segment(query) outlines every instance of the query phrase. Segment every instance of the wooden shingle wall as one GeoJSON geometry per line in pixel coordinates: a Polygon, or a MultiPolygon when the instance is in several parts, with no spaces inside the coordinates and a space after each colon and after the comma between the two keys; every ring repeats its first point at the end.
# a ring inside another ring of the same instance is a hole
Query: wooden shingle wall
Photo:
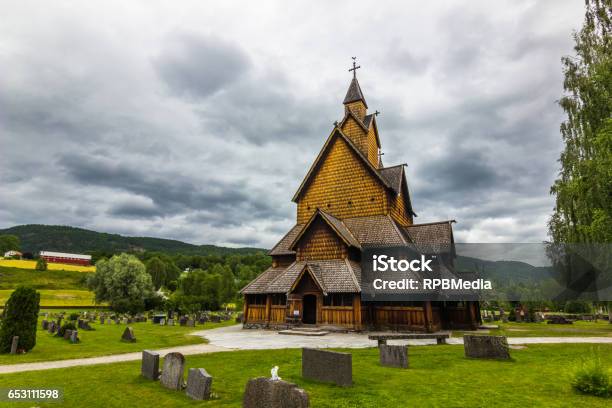
{"type": "Polygon", "coordinates": [[[307,232],[301,238],[296,248],[296,257],[297,261],[308,260],[344,259],[348,254],[348,249],[346,245],[328,225],[320,219],[316,219],[311,225],[307,232]]]}
{"type": "Polygon", "coordinates": [[[340,219],[354,217],[386,214],[386,195],[384,186],[371,173],[343,139],[338,137],[334,140],[329,152],[312,180],[305,189],[298,201],[297,216],[297,223],[302,224],[306,223],[318,208],[327,212],[340,219]]]}

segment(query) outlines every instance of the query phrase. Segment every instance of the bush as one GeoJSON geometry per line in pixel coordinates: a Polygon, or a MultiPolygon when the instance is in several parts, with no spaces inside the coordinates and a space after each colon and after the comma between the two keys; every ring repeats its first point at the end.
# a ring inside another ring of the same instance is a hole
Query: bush
{"type": "Polygon", "coordinates": [[[568,301],[565,305],[564,312],[572,314],[591,314],[593,311],[592,305],[590,302],[580,301],[568,301]]]}
{"type": "Polygon", "coordinates": [[[39,271],[46,271],[48,267],[47,262],[45,259],[41,258],[40,257],[37,261],[35,269],[39,271]]]}
{"type": "Polygon", "coordinates": [[[76,327],[74,323],[70,322],[69,323],[65,323],[58,331],[58,335],[59,337],[63,337],[65,333],[66,330],[76,330],[76,327]]]}
{"type": "Polygon", "coordinates": [[[80,316],[80,314],[78,313],[71,313],[68,318],[68,320],[73,321],[77,321],[80,316]]]}
{"type": "Polygon", "coordinates": [[[40,294],[32,288],[19,286],[11,295],[4,308],[4,317],[0,331],[0,353],[6,353],[10,351],[13,336],[19,336],[19,343],[18,348],[27,351],[31,350],[36,344],[36,335],[38,314],[39,312],[40,294]]]}
{"type": "Polygon", "coordinates": [[[601,363],[601,359],[597,356],[587,361],[584,361],[580,367],[576,369],[571,382],[573,388],[579,392],[586,394],[602,397],[609,397],[612,393],[612,381],[609,372],[601,363]]]}

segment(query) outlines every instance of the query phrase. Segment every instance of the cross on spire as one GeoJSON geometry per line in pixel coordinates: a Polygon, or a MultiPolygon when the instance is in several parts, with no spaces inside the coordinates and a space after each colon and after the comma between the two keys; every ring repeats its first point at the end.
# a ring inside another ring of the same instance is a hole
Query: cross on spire
{"type": "Polygon", "coordinates": [[[354,68],[351,68],[347,71],[351,72],[352,70],[355,79],[356,77],[356,70],[362,67],[356,65],[356,58],[358,57],[352,57],[353,63],[352,61],[353,67],[354,68]]]}

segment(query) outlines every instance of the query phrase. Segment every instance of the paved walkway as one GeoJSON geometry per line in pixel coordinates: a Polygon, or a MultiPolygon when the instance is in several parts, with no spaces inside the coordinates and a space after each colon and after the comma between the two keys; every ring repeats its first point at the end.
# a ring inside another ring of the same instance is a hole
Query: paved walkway
{"type": "MultiPolygon", "coordinates": [[[[261,349],[275,349],[308,347],[321,348],[362,348],[375,346],[376,342],[368,340],[368,334],[346,333],[331,333],[325,336],[316,337],[285,335],[279,335],[276,331],[260,330],[243,330],[240,324],[222,328],[193,332],[194,335],[205,337],[209,340],[209,344],[188,345],[156,350],[162,357],[171,352],[179,352],[185,355],[190,355],[238,350],[261,349]]],[[[71,367],[141,360],[141,352],[87,358],[6,365],[0,365],[0,374],[71,367]]],[[[512,345],[535,344],[575,343],[612,343],[612,337],[508,337],[508,343],[512,345]]],[[[427,345],[435,344],[435,340],[399,340],[387,342],[391,344],[427,345]]],[[[462,344],[462,337],[447,339],[448,344],[462,344]]]]}

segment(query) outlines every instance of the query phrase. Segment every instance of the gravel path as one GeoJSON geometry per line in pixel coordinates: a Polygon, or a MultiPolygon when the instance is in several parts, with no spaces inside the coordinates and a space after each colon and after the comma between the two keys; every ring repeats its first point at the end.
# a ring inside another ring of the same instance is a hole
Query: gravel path
{"type": "MultiPolygon", "coordinates": [[[[171,352],[178,352],[187,355],[238,350],[297,348],[305,347],[326,348],[362,348],[375,346],[376,342],[368,340],[368,334],[346,333],[332,333],[321,337],[308,336],[279,335],[276,331],[260,330],[243,330],[240,325],[194,332],[193,334],[209,339],[209,344],[202,344],[176,347],[156,350],[162,357],[171,352]]],[[[28,363],[8,365],[0,365],[0,374],[81,366],[141,360],[141,352],[130,353],[88,358],[28,363]]],[[[612,337],[508,337],[508,343],[512,345],[539,344],[576,343],[605,343],[612,344],[612,337]]],[[[408,340],[404,341],[389,341],[389,344],[429,345],[435,344],[435,340],[408,340]]],[[[462,337],[448,339],[448,344],[462,344],[462,337]]]]}

